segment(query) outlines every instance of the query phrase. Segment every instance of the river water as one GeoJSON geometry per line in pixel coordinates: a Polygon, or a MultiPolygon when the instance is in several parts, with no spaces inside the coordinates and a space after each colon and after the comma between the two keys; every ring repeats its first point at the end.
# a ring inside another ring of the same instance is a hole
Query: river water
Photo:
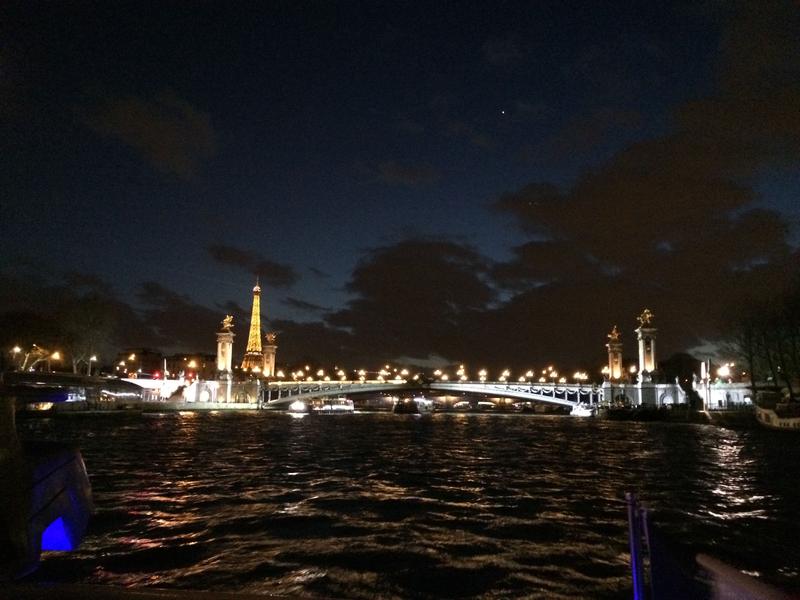
{"type": "Polygon", "coordinates": [[[17,426],[23,437],[73,442],[81,448],[92,482],[96,509],[87,538],[76,553],[47,553],[34,580],[235,591],[305,597],[384,598],[522,597],[537,598],[616,598],[630,595],[624,491],[633,490],[654,509],[665,532],[696,550],[707,552],[789,590],[799,590],[800,437],[760,430],[738,431],[699,425],[619,422],[533,415],[435,414],[431,416],[369,414],[293,417],[283,413],[230,412],[151,415],[91,415],[22,420],[17,426]]]}

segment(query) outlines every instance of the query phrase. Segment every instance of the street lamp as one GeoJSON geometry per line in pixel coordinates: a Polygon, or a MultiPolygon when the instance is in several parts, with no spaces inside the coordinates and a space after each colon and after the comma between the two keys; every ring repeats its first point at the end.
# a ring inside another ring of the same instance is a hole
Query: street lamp
{"type": "Polygon", "coordinates": [[[97,362],[97,360],[98,360],[96,355],[92,355],[89,359],[88,368],[88,375],[91,376],[92,372],[92,363],[97,362]]]}

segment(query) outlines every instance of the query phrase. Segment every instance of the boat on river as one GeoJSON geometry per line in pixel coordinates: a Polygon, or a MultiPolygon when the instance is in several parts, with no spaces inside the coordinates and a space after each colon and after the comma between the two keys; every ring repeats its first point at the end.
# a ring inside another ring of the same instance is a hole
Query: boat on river
{"type": "Polygon", "coordinates": [[[590,417],[595,416],[596,412],[596,407],[590,404],[580,403],[572,407],[570,414],[572,416],[586,417],[590,417]]]}
{"type": "Polygon", "coordinates": [[[354,412],[354,401],[345,397],[339,397],[337,398],[324,398],[321,403],[313,405],[313,411],[320,414],[346,414],[354,412]]]}
{"type": "Polygon", "coordinates": [[[393,405],[392,412],[396,414],[428,414],[433,412],[435,408],[432,400],[420,396],[420,397],[397,399],[393,405]]]}
{"type": "Polygon", "coordinates": [[[779,392],[773,391],[759,391],[756,395],[755,410],[756,420],[763,426],[771,429],[800,431],[800,402],[793,402],[783,398],[779,392]]]}

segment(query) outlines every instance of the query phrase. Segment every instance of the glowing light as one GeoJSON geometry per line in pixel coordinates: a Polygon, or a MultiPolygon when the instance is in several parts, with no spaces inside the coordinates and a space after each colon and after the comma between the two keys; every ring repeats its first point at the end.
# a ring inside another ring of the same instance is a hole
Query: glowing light
{"type": "Polygon", "coordinates": [[[534,376],[534,374],[532,370],[528,370],[525,374],[525,377],[530,378],[534,376]]]}
{"type": "Polygon", "coordinates": [[[546,378],[544,377],[540,377],[538,381],[541,383],[545,383],[546,382],[546,378]]]}
{"type": "Polygon", "coordinates": [[[487,374],[487,373],[486,369],[481,369],[479,372],[479,376],[485,378],[487,374]]]}
{"type": "Polygon", "coordinates": [[[405,375],[406,377],[409,373],[407,369],[402,369],[400,372],[401,375],[405,377],[405,375]]]}
{"type": "Polygon", "coordinates": [[[562,377],[558,379],[558,382],[564,384],[562,383],[566,383],[566,378],[562,377]]]}
{"type": "MultiPolygon", "coordinates": [[[[188,362],[188,367],[193,369],[196,368],[197,368],[197,364],[195,360],[192,360],[188,362]]],[[[255,372],[258,367],[254,367],[253,371],[254,370],[255,372]]]]}
{"type": "Polygon", "coordinates": [[[17,354],[21,352],[21,348],[18,346],[14,346],[11,351],[13,354],[17,354]]]}
{"type": "Polygon", "coordinates": [[[284,378],[285,376],[283,371],[282,370],[278,370],[276,373],[276,376],[279,378],[284,378]]]}
{"type": "Polygon", "coordinates": [[[135,353],[131,353],[128,358],[128,360],[132,361],[136,360],[136,356],[135,353]]]}
{"type": "Polygon", "coordinates": [[[55,351],[51,356],[50,358],[53,360],[59,360],[61,359],[61,355],[59,351],[55,351]]]}
{"type": "Polygon", "coordinates": [[[518,379],[518,382],[525,382],[525,378],[524,376],[520,376],[518,379]]]}
{"type": "Polygon", "coordinates": [[[636,365],[631,365],[629,368],[629,372],[634,375],[637,371],[637,369],[636,365]]]}
{"type": "Polygon", "coordinates": [[[309,376],[308,376],[306,380],[309,382],[313,381],[313,377],[309,376]]]}
{"type": "Polygon", "coordinates": [[[443,381],[447,381],[449,378],[447,374],[442,374],[441,376],[441,380],[443,381]]]}
{"type": "Polygon", "coordinates": [[[728,365],[727,364],[722,366],[717,369],[717,375],[722,378],[728,378],[730,375],[730,369],[728,365]]]}
{"type": "Polygon", "coordinates": [[[96,355],[93,355],[88,359],[92,362],[96,362],[98,359],[96,355]]]}
{"type": "Polygon", "coordinates": [[[434,375],[436,376],[440,376],[442,373],[443,372],[439,369],[437,369],[434,371],[434,375]]]}
{"type": "Polygon", "coordinates": [[[71,540],[68,532],[66,528],[62,517],[58,517],[46,528],[42,534],[41,543],[41,549],[47,551],[69,551],[74,549],[74,545],[71,540]]]}
{"type": "Polygon", "coordinates": [[[319,369],[316,374],[318,377],[322,377],[324,374],[324,370],[320,369],[319,369]]]}
{"type": "Polygon", "coordinates": [[[296,400],[289,405],[289,410],[293,412],[305,412],[307,407],[305,403],[300,400],[296,400]]]}

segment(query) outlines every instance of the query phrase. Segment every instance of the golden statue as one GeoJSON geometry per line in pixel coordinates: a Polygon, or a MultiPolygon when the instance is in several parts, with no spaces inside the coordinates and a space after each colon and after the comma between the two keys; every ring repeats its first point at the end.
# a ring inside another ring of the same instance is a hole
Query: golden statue
{"type": "Polygon", "coordinates": [[[642,326],[651,325],[654,315],[649,309],[645,308],[641,314],[637,319],[641,327],[642,326]]]}
{"type": "Polygon", "coordinates": [[[265,335],[265,337],[268,345],[277,345],[277,333],[275,332],[270,332],[265,335]]]}
{"type": "Polygon", "coordinates": [[[614,325],[611,332],[607,335],[607,336],[610,341],[611,342],[615,342],[619,341],[620,337],[620,333],[616,325],[614,325]]]}
{"type": "Polygon", "coordinates": [[[231,315],[226,315],[221,323],[222,329],[225,331],[229,331],[232,329],[233,325],[233,316],[231,315]]]}

